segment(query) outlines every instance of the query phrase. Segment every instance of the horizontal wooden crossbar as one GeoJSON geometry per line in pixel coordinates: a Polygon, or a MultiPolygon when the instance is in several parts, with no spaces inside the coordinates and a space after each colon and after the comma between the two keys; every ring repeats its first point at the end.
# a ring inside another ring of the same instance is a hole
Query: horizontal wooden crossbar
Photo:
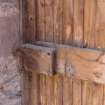
{"type": "Polygon", "coordinates": [[[24,66],[25,70],[34,71],[35,71],[38,73],[40,73],[52,76],[58,74],[59,74],[72,77],[72,78],[76,77],[75,78],[83,80],[89,80],[97,83],[104,84],[105,84],[105,52],[103,51],[96,50],[92,49],[83,48],[79,48],[66,45],[54,44],[55,43],[41,42],[39,41],[34,44],[26,44],[22,46],[22,47],[18,49],[18,52],[20,52],[22,56],[24,66]]]}

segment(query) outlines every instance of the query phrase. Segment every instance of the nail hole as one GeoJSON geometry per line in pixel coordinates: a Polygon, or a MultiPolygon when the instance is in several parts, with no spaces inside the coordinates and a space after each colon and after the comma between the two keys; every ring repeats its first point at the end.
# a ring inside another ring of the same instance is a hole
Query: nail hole
{"type": "Polygon", "coordinates": [[[29,20],[32,21],[33,20],[32,17],[29,17],[29,20]]]}
{"type": "Polygon", "coordinates": [[[50,55],[50,53],[46,53],[49,55],[50,55]]]}

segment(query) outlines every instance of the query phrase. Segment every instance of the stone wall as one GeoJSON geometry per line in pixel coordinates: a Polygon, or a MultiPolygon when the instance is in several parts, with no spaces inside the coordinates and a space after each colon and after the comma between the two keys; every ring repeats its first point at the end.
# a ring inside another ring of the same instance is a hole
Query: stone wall
{"type": "Polygon", "coordinates": [[[21,105],[21,96],[20,81],[19,64],[18,60],[17,58],[13,56],[12,52],[19,46],[21,42],[20,27],[20,13],[19,4],[19,0],[0,0],[0,105],[21,105]]]}

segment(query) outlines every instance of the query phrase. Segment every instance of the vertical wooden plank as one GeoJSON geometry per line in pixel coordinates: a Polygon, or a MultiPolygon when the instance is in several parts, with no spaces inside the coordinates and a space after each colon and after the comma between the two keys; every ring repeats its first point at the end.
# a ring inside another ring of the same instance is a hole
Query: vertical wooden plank
{"type": "Polygon", "coordinates": [[[70,44],[72,43],[73,31],[73,0],[63,0],[63,43],[70,44]]]}
{"type": "Polygon", "coordinates": [[[94,36],[95,32],[95,23],[96,9],[96,0],[85,0],[85,4],[83,5],[85,5],[84,10],[84,47],[94,47],[95,35],[94,36]]]}
{"type": "Polygon", "coordinates": [[[63,88],[62,84],[63,86],[62,81],[62,76],[58,75],[56,75],[54,79],[54,105],[63,105],[63,92],[62,94],[63,90],[63,88]]]}
{"type": "Polygon", "coordinates": [[[93,90],[94,88],[93,93],[93,104],[91,105],[103,105],[103,86],[99,84],[94,84],[93,90]]]}
{"type": "Polygon", "coordinates": [[[31,97],[30,101],[30,105],[39,105],[39,85],[38,81],[39,83],[39,78],[38,74],[34,71],[33,73],[32,71],[32,77],[31,88],[30,95],[31,93],[30,99],[31,97]]]}
{"type": "Polygon", "coordinates": [[[76,79],[73,79],[73,105],[81,105],[82,102],[81,101],[82,94],[81,93],[81,81],[76,79]]]}
{"type": "Polygon", "coordinates": [[[87,97],[87,81],[82,81],[82,105],[87,105],[86,101],[87,99],[86,95],[87,97]]]}
{"type": "MultiPolygon", "coordinates": [[[[61,43],[62,41],[62,31],[63,33],[62,28],[63,15],[62,11],[63,13],[63,7],[62,9],[63,1],[64,0],[56,0],[52,1],[54,2],[54,8],[53,6],[54,12],[54,21],[53,25],[54,23],[54,28],[53,33],[54,31],[53,40],[56,44],[57,43],[61,43]]],[[[62,83],[63,77],[62,76],[56,75],[54,78],[54,105],[63,105],[63,81],[62,83]]]]}
{"type": "MultiPolygon", "coordinates": [[[[53,41],[53,31],[54,27],[53,20],[54,16],[53,18],[53,10],[54,12],[53,5],[54,1],[52,0],[45,0],[45,37],[44,41],[51,42],[53,41]]],[[[46,76],[46,91],[45,89],[46,93],[46,105],[54,105],[54,78],[52,77],[46,76]]]]}
{"type": "MultiPolygon", "coordinates": [[[[95,8],[96,10],[95,5],[95,0],[85,0],[84,5],[84,47],[94,47],[95,38],[94,34],[94,30],[95,18],[95,12],[96,12],[95,8]]],[[[93,86],[92,85],[94,84],[87,82],[85,82],[81,85],[84,87],[82,87],[84,91],[82,91],[82,104],[91,105],[92,105],[93,99],[93,95],[92,97],[93,93],[93,86]]]]}
{"type": "Polygon", "coordinates": [[[96,34],[96,47],[99,48],[105,48],[105,10],[104,12],[105,8],[105,0],[97,0],[97,8],[96,19],[95,32],[96,30],[95,36],[96,34]]]}
{"type": "MultiPolygon", "coordinates": [[[[68,44],[72,44],[73,30],[73,0],[63,0],[63,32],[62,36],[63,40],[62,39],[63,43],[68,44]]],[[[62,89],[63,93],[63,105],[72,105],[72,100],[73,102],[72,98],[72,94],[73,96],[72,91],[72,79],[64,76],[63,79],[63,91],[62,89]]],[[[65,67],[65,71],[66,73],[66,69],[65,67]]],[[[66,61],[65,61],[66,63],[68,62],[66,61]]]]}
{"type": "Polygon", "coordinates": [[[54,105],[54,77],[50,77],[46,76],[46,91],[47,101],[46,105],[54,105]]]}
{"type": "MultiPolygon", "coordinates": [[[[45,41],[45,40],[46,32],[45,34],[46,30],[45,25],[46,27],[45,18],[45,0],[37,0],[37,32],[38,36],[37,34],[37,40],[45,41]]],[[[40,105],[46,105],[47,104],[46,89],[46,76],[44,75],[40,75],[40,82],[39,80],[40,84],[40,90],[39,88],[40,92],[40,105]]]]}
{"type": "Polygon", "coordinates": [[[72,91],[72,79],[67,77],[63,77],[63,105],[72,105],[73,101],[72,99],[74,98],[71,96],[73,96],[72,91]]]}
{"type": "Polygon", "coordinates": [[[63,4],[63,0],[54,0],[54,38],[53,38],[55,43],[56,42],[59,43],[57,42],[62,42],[62,28],[63,14],[63,10],[62,6],[63,4]]]}
{"type": "Polygon", "coordinates": [[[46,101],[47,103],[46,92],[46,76],[45,76],[41,74],[40,75],[40,90],[39,88],[40,92],[40,104],[42,105],[46,105],[47,104],[46,101]]]}
{"type": "MultiPolygon", "coordinates": [[[[85,45],[88,47],[93,47],[98,48],[98,46],[99,40],[98,42],[95,30],[96,24],[95,26],[96,22],[96,11],[98,8],[96,7],[97,1],[95,0],[85,0],[85,13],[84,17],[85,15],[84,20],[84,33],[85,37],[84,35],[85,45]]],[[[87,86],[87,87],[91,87],[87,89],[87,95],[86,99],[87,99],[86,103],[90,105],[102,105],[103,103],[103,86],[101,85],[97,85],[93,83],[91,85],[90,82],[87,86]]]]}
{"type": "Polygon", "coordinates": [[[53,25],[54,27],[53,20],[53,8],[54,4],[53,6],[54,2],[53,0],[45,0],[45,21],[46,25],[45,28],[46,36],[45,40],[48,41],[53,41],[53,25]]]}
{"type": "Polygon", "coordinates": [[[93,105],[93,95],[95,90],[94,89],[94,84],[89,81],[86,81],[82,83],[82,87],[83,91],[82,92],[82,104],[85,105],[93,105]]]}
{"type": "MultiPolygon", "coordinates": [[[[63,76],[63,105],[73,105],[73,79],[72,78],[68,78],[67,75],[65,76],[63,76]]],[[[68,56],[69,58],[69,55],[66,51],[64,55],[61,56],[64,57],[65,61],[64,59],[64,62],[61,62],[65,65],[63,69],[66,69],[64,70],[65,72],[64,73],[69,75],[68,72],[69,69],[70,71],[71,65],[69,63],[68,56]]]]}
{"type": "MultiPolygon", "coordinates": [[[[104,41],[105,37],[105,28],[104,30],[105,26],[105,11],[104,13],[105,5],[105,0],[97,0],[96,5],[97,6],[96,17],[95,32],[95,39],[96,37],[95,43],[95,47],[98,48],[104,49],[105,47],[105,39],[104,41]]],[[[95,100],[93,100],[94,103],[92,104],[96,105],[94,104],[99,105],[104,105],[105,103],[104,96],[105,98],[104,91],[105,86],[100,85],[96,85],[95,88],[96,91],[95,92],[94,96],[95,100]]]]}
{"type": "Polygon", "coordinates": [[[85,105],[103,105],[103,86],[99,84],[95,84],[90,82],[84,82],[84,84],[82,88],[83,89],[82,96],[82,104],[85,105]]]}
{"type": "Polygon", "coordinates": [[[86,102],[87,104],[92,105],[103,105],[103,87],[101,85],[92,83],[88,83],[87,88],[86,102]]]}
{"type": "Polygon", "coordinates": [[[86,105],[92,105],[93,99],[93,83],[89,83],[88,81],[87,88],[86,92],[87,90],[86,99],[86,105]]]}
{"type": "Polygon", "coordinates": [[[105,84],[103,87],[103,105],[105,105],[105,84]]]}
{"type": "Polygon", "coordinates": [[[23,21],[23,33],[24,41],[26,42],[30,42],[31,43],[35,41],[36,33],[36,24],[35,26],[36,22],[36,7],[35,9],[36,5],[35,7],[36,3],[35,0],[25,0],[27,1],[23,1],[23,18],[24,16],[23,21]]]}
{"type": "Polygon", "coordinates": [[[73,23],[74,21],[73,30],[74,30],[73,35],[74,35],[73,38],[73,44],[77,45],[78,46],[83,46],[83,25],[84,27],[83,23],[83,19],[84,15],[83,17],[84,11],[84,0],[74,0],[74,18],[73,16],[74,20],[73,23]]]}
{"type": "MultiPolygon", "coordinates": [[[[83,44],[83,22],[84,12],[83,14],[84,10],[84,0],[74,0],[74,7],[73,22],[73,45],[80,46],[84,45],[83,44]]],[[[82,103],[82,91],[81,88],[82,90],[82,85],[81,80],[73,79],[73,105],[81,105],[82,103]]]]}
{"type": "Polygon", "coordinates": [[[23,74],[22,83],[23,81],[22,87],[23,91],[22,89],[22,105],[30,105],[30,99],[31,93],[30,95],[31,87],[31,83],[30,78],[31,80],[30,76],[30,72],[24,71],[23,70],[23,74]]]}
{"type": "MultiPolygon", "coordinates": [[[[23,3],[23,28],[22,26],[23,30],[23,38],[25,43],[33,43],[35,41],[36,35],[36,0],[25,0],[27,1],[22,1],[23,3]]],[[[23,105],[35,105],[39,104],[36,102],[38,102],[37,98],[38,99],[37,93],[36,90],[37,92],[36,88],[37,90],[37,85],[33,85],[37,82],[38,82],[37,77],[38,77],[36,74],[36,77],[33,73],[31,76],[31,73],[26,71],[24,71],[24,76],[23,83],[24,81],[23,85],[24,83],[24,88],[23,88],[25,92],[23,94],[23,99],[24,97],[26,98],[22,100],[25,100],[25,104],[24,102],[23,105]],[[34,79],[34,83],[33,81],[34,79]]]]}
{"type": "MultiPolygon", "coordinates": [[[[18,3],[18,7],[20,12],[19,15],[19,29],[20,39],[22,39],[23,35],[23,28],[24,30],[23,25],[23,7],[24,9],[23,5],[23,1],[21,0],[19,0],[18,3]]],[[[19,42],[22,43],[24,41],[22,40],[19,42]]]]}
{"type": "Polygon", "coordinates": [[[39,40],[44,41],[45,39],[45,0],[37,0],[37,40],[39,40]]]}

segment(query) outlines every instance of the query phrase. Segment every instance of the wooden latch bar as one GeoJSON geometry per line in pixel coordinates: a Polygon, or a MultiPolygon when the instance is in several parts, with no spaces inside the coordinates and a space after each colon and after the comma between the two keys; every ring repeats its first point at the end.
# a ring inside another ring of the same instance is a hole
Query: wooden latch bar
{"type": "Polygon", "coordinates": [[[41,42],[39,41],[34,44],[26,44],[22,46],[22,47],[17,50],[20,52],[21,52],[23,60],[24,68],[27,70],[33,71],[33,70],[37,72],[38,73],[42,73],[48,75],[54,75],[59,74],[68,76],[77,78],[78,79],[85,80],[89,80],[97,83],[104,84],[105,84],[105,52],[103,51],[91,49],[83,48],[79,48],[66,45],[54,44],[55,43],[41,42]]]}

